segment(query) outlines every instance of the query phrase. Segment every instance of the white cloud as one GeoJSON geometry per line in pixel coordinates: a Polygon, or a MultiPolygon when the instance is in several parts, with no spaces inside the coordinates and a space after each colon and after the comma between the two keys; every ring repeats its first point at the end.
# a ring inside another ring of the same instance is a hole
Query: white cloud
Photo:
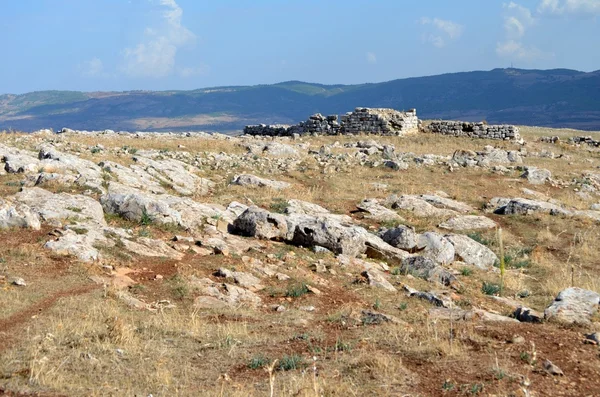
{"type": "Polygon", "coordinates": [[[209,73],[210,69],[208,65],[206,65],[202,64],[202,65],[195,67],[188,67],[180,68],[178,71],[179,76],[185,78],[187,78],[200,75],[204,75],[208,73],[209,73]]]}
{"type": "Polygon", "coordinates": [[[507,10],[507,14],[505,18],[504,28],[508,36],[514,38],[520,38],[524,36],[527,29],[536,23],[536,21],[529,9],[513,2],[503,5],[504,9],[507,10]]]}
{"type": "Polygon", "coordinates": [[[158,4],[166,9],[161,15],[161,24],[157,26],[150,26],[145,29],[145,39],[134,47],[128,47],[123,50],[124,62],[122,69],[126,74],[136,77],[152,77],[157,78],[166,76],[172,73],[175,67],[176,54],[179,48],[195,40],[195,35],[182,24],[183,9],[173,0],[158,0],[158,4]]]}
{"type": "Polygon", "coordinates": [[[534,46],[525,44],[524,42],[527,31],[538,22],[529,9],[513,2],[502,4],[505,11],[504,20],[504,27],[505,37],[503,41],[497,43],[496,50],[498,57],[529,62],[539,59],[551,57],[553,55],[544,52],[534,46]]]}
{"type": "Polygon", "coordinates": [[[452,21],[435,18],[424,17],[419,20],[420,24],[424,26],[431,26],[432,31],[423,35],[423,40],[430,43],[436,47],[440,48],[445,46],[447,42],[460,38],[464,30],[464,26],[461,25],[452,21]]]}
{"type": "Polygon", "coordinates": [[[569,15],[586,16],[592,17],[600,15],[600,0],[542,0],[538,7],[538,12],[545,14],[551,14],[565,16],[569,15]]]}
{"type": "Polygon", "coordinates": [[[90,60],[84,62],[78,67],[83,75],[91,77],[95,77],[103,75],[104,68],[103,63],[99,58],[95,57],[90,60]]]}
{"type": "Polygon", "coordinates": [[[375,53],[371,52],[367,52],[366,55],[366,59],[369,64],[376,64],[377,62],[377,57],[375,53]]]}

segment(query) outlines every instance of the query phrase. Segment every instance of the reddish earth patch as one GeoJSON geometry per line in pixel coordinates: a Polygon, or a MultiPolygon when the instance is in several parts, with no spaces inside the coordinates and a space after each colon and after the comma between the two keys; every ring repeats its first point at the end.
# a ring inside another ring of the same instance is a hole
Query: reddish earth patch
{"type": "Polygon", "coordinates": [[[422,392],[429,396],[472,395],[476,393],[483,395],[498,393],[502,395],[511,395],[520,389],[520,382],[523,376],[527,376],[531,384],[529,390],[540,396],[600,396],[600,363],[598,346],[583,344],[583,331],[575,329],[567,329],[548,324],[497,324],[479,325],[475,330],[478,336],[483,337],[483,341],[470,339],[468,346],[467,358],[449,359],[441,357],[435,360],[412,357],[405,357],[403,361],[406,367],[419,375],[423,381],[420,386],[422,392]],[[565,376],[551,376],[541,369],[541,365],[547,358],[564,371],[565,376]],[[522,354],[532,352],[531,341],[535,343],[538,364],[533,368],[523,361],[522,354]],[[522,344],[508,344],[515,334],[525,338],[526,342],[522,344]],[[494,365],[497,356],[502,373],[494,373],[494,365]]]}

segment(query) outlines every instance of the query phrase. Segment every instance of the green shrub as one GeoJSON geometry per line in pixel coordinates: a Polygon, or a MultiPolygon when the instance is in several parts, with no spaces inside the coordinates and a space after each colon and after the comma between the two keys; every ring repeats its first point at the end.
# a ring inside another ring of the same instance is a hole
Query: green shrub
{"type": "Polygon", "coordinates": [[[287,355],[281,358],[279,361],[278,369],[285,371],[295,370],[300,368],[303,364],[303,358],[298,355],[294,354],[292,355],[287,355]]]}
{"type": "Polygon", "coordinates": [[[309,293],[308,287],[305,283],[302,283],[298,284],[293,284],[289,286],[286,292],[286,296],[288,297],[297,298],[309,293]]]}
{"type": "Polygon", "coordinates": [[[500,293],[501,287],[499,284],[484,282],[483,283],[482,288],[482,292],[487,295],[496,295],[500,293]]]}

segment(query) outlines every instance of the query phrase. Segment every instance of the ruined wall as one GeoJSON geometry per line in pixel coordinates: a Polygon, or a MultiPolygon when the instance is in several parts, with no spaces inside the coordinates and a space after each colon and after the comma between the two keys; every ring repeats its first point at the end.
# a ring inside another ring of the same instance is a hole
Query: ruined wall
{"type": "Polygon", "coordinates": [[[402,112],[391,109],[375,108],[356,108],[354,112],[350,112],[341,117],[342,123],[342,133],[349,134],[368,133],[386,135],[401,135],[411,131],[417,131],[419,123],[415,108],[407,112],[402,112]]]}
{"type": "Polygon", "coordinates": [[[465,136],[475,138],[505,140],[521,140],[518,127],[511,125],[488,125],[484,123],[477,123],[458,121],[433,121],[426,129],[428,132],[454,136],[465,136]]]}
{"type": "Polygon", "coordinates": [[[304,135],[308,134],[325,135],[368,133],[386,135],[400,135],[410,131],[417,130],[419,123],[415,109],[408,112],[402,112],[391,109],[356,108],[354,112],[350,112],[343,116],[340,124],[337,115],[324,116],[320,114],[311,115],[308,120],[292,126],[286,125],[253,125],[245,127],[244,134],[253,135],[280,136],[290,136],[294,134],[304,135]]]}

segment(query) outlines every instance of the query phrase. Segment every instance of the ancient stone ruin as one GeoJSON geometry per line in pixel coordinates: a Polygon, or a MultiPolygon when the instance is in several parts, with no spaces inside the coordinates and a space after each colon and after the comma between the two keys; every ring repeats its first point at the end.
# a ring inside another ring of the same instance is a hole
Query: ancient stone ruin
{"type": "Polygon", "coordinates": [[[327,135],[350,134],[369,133],[383,135],[403,135],[408,132],[417,130],[419,122],[415,109],[405,112],[389,109],[380,109],[358,107],[354,112],[349,112],[341,117],[341,124],[337,115],[324,116],[320,114],[311,115],[308,120],[292,126],[286,125],[253,125],[245,127],[244,134],[251,135],[280,136],[305,135],[327,135]]]}
{"type": "Polygon", "coordinates": [[[518,127],[511,125],[488,125],[482,122],[477,123],[458,121],[432,121],[426,128],[426,132],[455,136],[465,136],[473,138],[520,141],[521,139],[518,127]]]}
{"type": "Polygon", "coordinates": [[[369,133],[385,135],[401,135],[409,131],[418,129],[419,122],[415,108],[407,112],[402,112],[391,109],[379,108],[356,108],[354,112],[350,112],[341,117],[342,123],[342,129],[344,134],[356,134],[364,132],[369,133]]]}

